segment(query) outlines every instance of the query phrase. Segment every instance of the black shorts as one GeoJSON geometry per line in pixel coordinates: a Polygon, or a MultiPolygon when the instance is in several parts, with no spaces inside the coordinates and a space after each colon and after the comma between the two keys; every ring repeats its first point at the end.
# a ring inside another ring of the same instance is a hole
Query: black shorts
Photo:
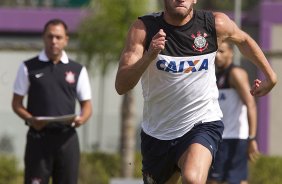
{"type": "Polygon", "coordinates": [[[29,130],[27,136],[27,141],[25,155],[25,184],[37,183],[44,184],[48,184],[52,175],[52,182],[56,184],[56,183],[73,184],[77,184],[78,179],[78,175],[79,159],[80,155],[78,137],[75,128],[69,128],[64,130],[54,129],[50,129],[38,132],[32,129],[29,130]]]}
{"type": "Polygon", "coordinates": [[[244,139],[223,139],[223,142],[220,144],[219,149],[217,153],[214,165],[214,167],[210,169],[209,178],[220,182],[221,182],[225,181],[231,184],[236,184],[241,182],[247,180],[248,170],[247,164],[248,162],[248,157],[247,153],[248,145],[248,140],[244,139]]]}
{"type": "Polygon", "coordinates": [[[166,182],[176,171],[180,171],[177,165],[179,159],[183,153],[187,150],[190,145],[194,143],[198,143],[204,146],[209,149],[214,159],[217,149],[218,149],[218,145],[221,140],[222,135],[224,127],[222,121],[215,121],[213,122],[209,122],[196,124],[190,131],[181,137],[171,140],[160,140],[155,138],[148,135],[142,131],[141,134],[141,144],[142,162],[142,166],[143,180],[145,184],[162,184],[166,182]]]}

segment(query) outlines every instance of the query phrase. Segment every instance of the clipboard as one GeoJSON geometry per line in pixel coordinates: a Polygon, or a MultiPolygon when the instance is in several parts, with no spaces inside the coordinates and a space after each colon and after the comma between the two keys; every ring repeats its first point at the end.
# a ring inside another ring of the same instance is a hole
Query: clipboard
{"type": "Polygon", "coordinates": [[[54,116],[35,116],[34,119],[38,121],[44,121],[48,123],[56,122],[65,123],[69,123],[74,120],[77,115],[75,114],[68,114],[70,115],[54,116]]]}

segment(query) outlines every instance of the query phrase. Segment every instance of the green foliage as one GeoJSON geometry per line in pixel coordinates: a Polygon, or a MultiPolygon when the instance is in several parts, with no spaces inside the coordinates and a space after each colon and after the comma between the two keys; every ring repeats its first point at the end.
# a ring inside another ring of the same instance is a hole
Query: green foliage
{"type": "MultiPolygon", "coordinates": [[[[95,153],[89,153],[87,154],[82,154],[80,168],[80,182],[78,183],[85,184],[108,184],[110,179],[111,178],[120,177],[120,156],[117,154],[95,153]]],[[[250,164],[249,173],[249,183],[254,184],[282,184],[282,157],[277,157],[263,156],[254,163],[250,164]]],[[[142,159],[141,155],[138,151],[135,156],[134,171],[134,178],[142,178],[142,159]]]]}
{"type": "Polygon", "coordinates": [[[120,159],[118,155],[95,152],[96,153],[85,153],[81,155],[80,167],[79,178],[79,183],[86,184],[108,184],[110,179],[110,178],[119,176],[120,164],[119,166],[120,160],[119,162],[120,159]]]}
{"type": "Polygon", "coordinates": [[[249,183],[254,184],[281,184],[282,182],[282,157],[275,156],[271,157],[263,156],[261,158],[254,163],[250,164],[250,166],[249,183]]]}
{"type": "MultiPolygon", "coordinates": [[[[98,152],[95,152],[91,153],[83,153],[81,156],[80,166],[79,179],[79,183],[84,184],[108,184],[110,179],[111,178],[117,178],[121,177],[120,172],[121,163],[121,159],[119,154],[111,154],[98,152]]],[[[134,178],[142,178],[142,159],[141,154],[140,152],[136,152],[135,158],[134,169],[134,178]]]]}
{"type": "Polygon", "coordinates": [[[0,155],[0,184],[16,184],[18,183],[17,180],[19,174],[17,166],[17,160],[13,157],[5,155],[0,155]]]}
{"type": "Polygon", "coordinates": [[[104,1],[98,0],[92,0],[89,9],[91,13],[82,23],[78,32],[80,54],[84,56],[87,63],[90,68],[91,66],[89,62],[94,58],[96,62],[95,66],[99,66],[103,76],[105,75],[109,64],[118,60],[120,54],[122,50],[127,32],[130,25],[138,16],[145,12],[148,0],[108,0],[104,1]]]}
{"type": "MultiPolygon", "coordinates": [[[[79,173],[79,184],[108,184],[111,178],[120,178],[120,154],[113,154],[97,152],[92,153],[81,153],[81,159],[79,173]]],[[[261,156],[255,163],[251,163],[249,169],[249,184],[282,184],[282,157],[274,156],[261,156]]],[[[19,171],[18,167],[18,163],[15,157],[4,155],[0,155],[0,184],[16,184],[23,183],[23,173],[19,171]]],[[[142,178],[142,160],[141,155],[138,151],[135,156],[134,171],[134,178],[142,178]]]]}
{"type": "Polygon", "coordinates": [[[142,156],[140,152],[137,152],[135,155],[135,160],[134,167],[135,165],[134,170],[134,177],[137,178],[142,178],[142,156]]]}

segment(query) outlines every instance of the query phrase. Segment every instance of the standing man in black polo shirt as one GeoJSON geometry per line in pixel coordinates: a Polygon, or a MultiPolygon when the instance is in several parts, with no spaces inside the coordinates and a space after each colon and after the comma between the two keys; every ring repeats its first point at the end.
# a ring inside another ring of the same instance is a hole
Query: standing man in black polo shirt
{"type": "Polygon", "coordinates": [[[12,106],[15,113],[24,120],[29,127],[25,155],[25,184],[48,184],[51,176],[54,184],[76,184],[78,179],[79,158],[80,154],[78,137],[75,128],[81,126],[88,120],[92,113],[91,98],[91,90],[88,75],[85,67],[69,59],[64,49],[67,45],[68,41],[67,25],[61,19],[52,19],[46,23],[43,33],[44,48],[39,55],[24,62],[20,65],[14,85],[14,94],[12,102],[12,106]],[[71,119],[66,122],[51,122],[38,120],[37,116],[59,116],[75,114],[75,109],[76,99],[79,101],[81,109],[80,114],[71,119]],[[28,95],[27,106],[24,106],[23,101],[25,95],[28,95]]]}

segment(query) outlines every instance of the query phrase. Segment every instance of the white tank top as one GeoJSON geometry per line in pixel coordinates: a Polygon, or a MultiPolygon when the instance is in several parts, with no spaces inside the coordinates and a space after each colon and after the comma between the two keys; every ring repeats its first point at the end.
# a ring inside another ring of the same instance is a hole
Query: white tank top
{"type": "Polygon", "coordinates": [[[247,110],[246,106],[242,101],[235,89],[231,88],[226,88],[224,89],[220,89],[219,92],[219,103],[222,110],[223,114],[224,115],[222,120],[224,124],[224,131],[222,137],[225,139],[247,139],[248,137],[249,132],[247,115],[247,110]]]}
{"type": "Polygon", "coordinates": [[[184,25],[180,26],[171,25],[164,20],[164,13],[160,12],[146,15],[138,18],[144,22],[146,29],[146,37],[145,50],[147,51],[154,36],[162,29],[166,34],[166,41],[165,48],[149,66],[143,74],[141,80],[143,90],[144,102],[144,106],[142,126],[144,132],[149,135],[162,140],[171,140],[182,136],[193,128],[194,124],[201,122],[207,122],[221,120],[222,114],[218,102],[218,90],[216,84],[215,68],[214,63],[217,47],[217,39],[214,16],[212,12],[208,11],[200,11],[194,10],[192,19],[184,25]]]}
{"type": "Polygon", "coordinates": [[[155,61],[151,63],[141,78],[144,100],[143,118],[142,127],[145,133],[162,140],[168,140],[183,136],[186,133],[193,128],[194,124],[201,122],[207,122],[219,120],[221,119],[222,115],[218,102],[218,90],[216,84],[216,80],[214,63],[216,52],[213,52],[208,54],[189,57],[176,57],[159,54],[155,61]]]}

